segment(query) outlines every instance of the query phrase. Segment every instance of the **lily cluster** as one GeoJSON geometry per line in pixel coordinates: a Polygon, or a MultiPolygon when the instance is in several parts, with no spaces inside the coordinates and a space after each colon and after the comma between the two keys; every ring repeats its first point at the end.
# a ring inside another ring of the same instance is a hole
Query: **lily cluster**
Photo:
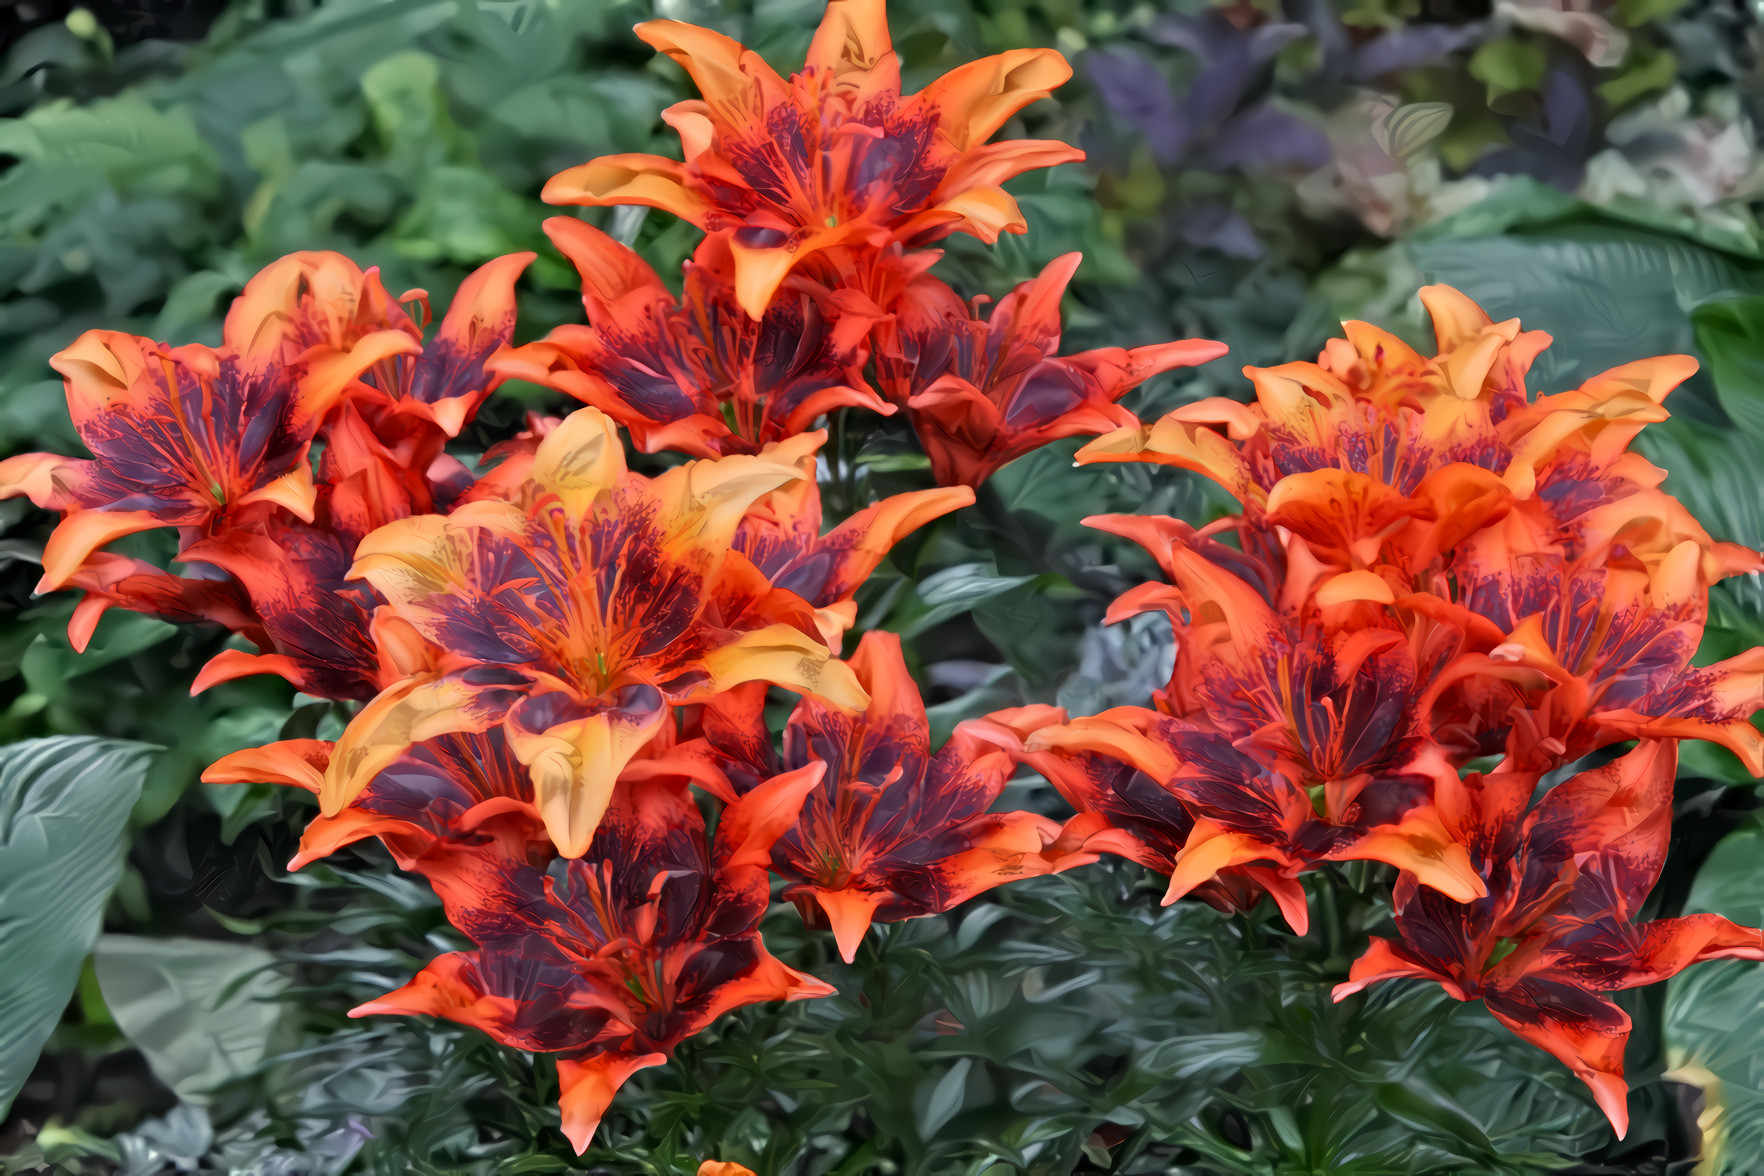
{"type": "Polygon", "coordinates": [[[1622,1130],[1624,1016],[1605,994],[1719,955],[1764,958],[1762,935],[1711,916],[1633,924],[1664,858],[1677,739],[1714,739],[1764,772],[1764,740],[1748,721],[1764,691],[1764,653],[1693,669],[1711,582],[1761,561],[1704,533],[1627,445],[1693,365],[1680,357],[1641,362],[1533,402],[1523,377],[1547,338],[1488,318],[1452,290],[1425,290],[1440,344],[1433,358],[1361,323],[1312,363],[1251,372],[1258,403],[1206,400],[1144,427],[1117,401],[1147,377],[1223,353],[1207,340],[1059,355],[1060,299],[1079,259],[1065,256],[984,313],[931,274],[936,239],[962,231],[989,242],[1026,226],[1003,181],[1080,155],[1062,143],[986,140],[1070,74],[1058,53],[1023,49],[969,64],[905,97],[880,0],[832,0],[801,72],[786,79],[728,37],[667,20],[636,31],[687,69],[705,96],[669,109],[684,158],[604,157],[553,178],[549,201],[662,208],[704,229],[678,299],[632,251],[577,218],[548,220],[547,234],[581,272],[587,321],[516,347],[514,284],[532,254],[498,258],[470,277],[426,342],[427,295],[388,296],[377,275],[333,254],[294,254],[256,276],[233,306],[218,350],[91,331],[55,358],[90,461],[30,454],[0,463],[0,497],[22,494],[64,516],[44,551],[42,589],[81,589],[69,636],[82,647],[107,607],[223,625],[257,648],[221,652],[193,687],[264,672],[352,709],[337,741],[287,740],[227,756],[204,780],[286,783],[318,797],[295,867],[370,837],[430,884],[472,949],[440,955],[406,985],[354,1010],[441,1016],[557,1061],[564,1131],[584,1151],[621,1083],[733,1008],[833,991],[771,955],[758,934],[773,882],[850,962],[871,923],[933,915],[1001,883],[1121,855],[1169,875],[1168,902],[1191,892],[1228,911],[1271,897],[1296,932],[1308,923],[1301,875],[1325,862],[1368,859],[1395,867],[1396,939],[1375,941],[1339,995],[1391,976],[1431,976],[1571,1065],[1622,1130]],[[1199,529],[1172,518],[1109,515],[1093,524],[1147,546],[1169,577],[1122,596],[1110,619],[1161,610],[1175,629],[1175,674],[1153,704],[1080,718],[1032,705],[964,722],[939,750],[895,636],[869,631],[842,661],[860,587],[906,534],[973,502],[973,487],[1002,465],[1056,438],[1099,434],[1080,461],[1153,461],[1200,471],[1237,495],[1243,513],[1199,529]],[[940,485],[875,501],[823,533],[817,422],[834,410],[908,416],[940,485]],[[535,381],[587,404],[563,419],[536,416],[471,470],[446,450],[501,380],[535,381]],[[1045,774],[1076,816],[990,810],[1023,763],[1045,774]],[[105,548],[152,528],[177,528],[176,573],[105,548]],[[1635,749],[1532,796],[1566,766],[1633,740],[1635,749]],[[765,718],[772,688],[801,696],[778,740],[765,718]],[[653,477],[627,467],[624,434],[639,451],[680,455],[653,477]]]}
{"type": "Polygon", "coordinates": [[[1523,380],[1549,336],[1491,319],[1459,292],[1435,285],[1420,292],[1436,332],[1437,354],[1425,357],[1384,330],[1351,321],[1315,362],[1249,370],[1256,401],[1205,400],[1089,443],[1080,462],[1149,461],[1196,471],[1231,491],[1243,510],[1202,529],[1168,517],[1100,516],[1090,524],[1145,546],[1169,578],[1124,593],[1110,618],[1161,611],[1175,629],[1174,674],[1149,707],[1127,706],[1035,730],[1022,752],[1080,812],[1061,837],[1068,847],[1116,852],[1171,875],[1166,902],[1191,892],[1228,911],[1271,897],[1297,933],[1308,925],[1301,875],[1327,861],[1368,860],[1395,866],[1395,939],[1376,938],[1335,994],[1338,1000],[1386,978],[1428,977],[1460,1000],[1479,999],[1508,1028],[1557,1057],[1587,1083],[1620,1136],[1628,1124],[1621,1058],[1630,1023],[1608,993],[1664,979],[1699,959],[1764,957],[1764,934],[1710,914],[1635,923],[1667,853],[1678,740],[1709,739],[1764,774],[1764,740],[1749,718],[1764,702],[1764,650],[1695,668],[1713,581],[1764,566],[1756,552],[1713,540],[1661,486],[1666,473],[1626,448],[1696,364],[1683,355],[1638,361],[1594,377],[1575,390],[1531,399],[1523,380]]]}
{"type": "Polygon", "coordinates": [[[193,689],[264,672],[353,709],[337,741],[288,740],[226,756],[204,780],[278,782],[316,793],[321,815],[307,827],[294,867],[376,836],[402,867],[425,876],[474,950],[441,955],[406,986],[356,1010],[446,1016],[524,1050],[557,1055],[565,1134],[582,1151],[619,1086],[730,1008],[833,991],[771,956],[757,934],[776,873],[809,922],[830,929],[847,962],[872,922],[930,915],[1008,880],[1095,858],[1046,854],[1061,832],[1047,816],[988,811],[1017,766],[1016,749],[1046,707],[965,725],[935,754],[924,707],[892,634],[867,633],[849,662],[839,659],[860,587],[903,535],[974,500],[972,484],[1046,441],[1135,422],[1115,401],[1147,377],[1224,351],[1206,340],[1059,356],[1060,300],[1077,254],[1005,296],[989,317],[930,274],[933,240],[960,230],[987,240],[1026,228],[1003,180],[1081,155],[1061,142],[985,143],[1014,113],[1070,76],[1058,53],[1026,49],[975,62],[905,97],[880,0],[833,0],[801,72],[786,80],[733,40],[669,20],[640,25],[639,35],[686,66],[706,95],[668,111],[686,159],[603,158],[555,177],[545,193],[555,203],[662,207],[706,229],[677,299],[635,253],[577,218],[547,221],[548,235],[581,272],[588,322],[515,347],[514,283],[533,255],[501,257],[467,279],[432,338],[404,307],[428,305],[422,290],[390,298],[376,273],[328,252],[288,256],[253,279],[230,311],[219,350],[92,331],[54,359],[90,460],[28,454],[0,464],[0,496],[24,495],[64,516],[44,551],[41,590],[82,589],[69,635],[82,648],[108,607],[225,626],[257,649],[228,648],[199,672],[193,689]],[[823,533],[816,422],[839,409],[910,415],[941,486],[878,500],[823,533]],[[514,376],[587,402],[565,419],[536,416],[471,470],[447,451],[487,396],[514,376]],[[177,527],[176,572],[104,549],[134,532],[177,527]],[[803,696],[778,745],[764,718],[767,691],[778,686],[803,696]],[[639,450],[685,456],[653,478],[627,468],[621,427],[639,450]]]}

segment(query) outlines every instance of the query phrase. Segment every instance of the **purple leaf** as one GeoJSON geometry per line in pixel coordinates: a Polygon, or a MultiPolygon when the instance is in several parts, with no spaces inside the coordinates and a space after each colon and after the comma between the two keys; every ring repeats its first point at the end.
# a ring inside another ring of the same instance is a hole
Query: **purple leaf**
{"type": "Polygon", "coordinates": [[[1166,80],[1155,65],[1133,50],[1122,47],[1088,53],[1085,64],[1088,74],[1108,108],[1127,121],[1143,134],[1159,162],[1167,166],[1173,164],[1185,150],[1191,135],[1190,123],[1178,113],[1166,80]]]}
{"type": "Polygon", "coordinates": [[[1332,159],[1332,151],[1327,137],[1321,129],[1303,119],[1264,103],[1231,118],[1220,130],[1213,143],[1210,153],[1210,163],[1217,171],[1232,168],[1290,168],[1310,170],[1323,166],[1332,159]]]}

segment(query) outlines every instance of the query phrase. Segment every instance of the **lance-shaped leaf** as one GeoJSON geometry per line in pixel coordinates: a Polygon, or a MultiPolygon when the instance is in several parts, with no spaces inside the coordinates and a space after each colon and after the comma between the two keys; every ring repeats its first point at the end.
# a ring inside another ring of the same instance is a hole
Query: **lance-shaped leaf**
{"type": "Polygon", "coordinates": [[[883,0],[832,0],[824,14],[801,73],[784,80],[756,53],[719,33],[667,19],[638,25],[638,36],[685,67],[704,97],[671,106],[662,117],[680,134],[685,162],[649,155],[609,155],[554,176],[542,195],[551,204],[646,205],[674,213],[713,233],[729,233],[736,301],[757,320],[788,273],[838,246],[880,249],[892,242],[924,242],[961,230],[992,243],[1000,233],[1026,230],[1018,205],[999,185],[1024,171],[1083,158],[1079,150],[1051,140],[985,143],[1014,113],[1066,81],[1072,72],[1058,52],[1023,48],[961,66],[910,98],[901,94],[899,65],[888,31],[883,0]]]}
{"type": "Polygon", "coordinates": [[[0,750],[0,947],[7,962],[0,972],[0,1114],[10,1107],[73,993],[83,961],[99,931],[104,907],[124,864],[124,837],[128,816],[139,795],[147,764],[147,747],[81,736],[23,741],[0,750]]]}
{"type": "MultiPolygon", "coordinates": [[[[482,730],[501,720],[514,752],[533,774],[538,806],[561,853],[576,857],[586,849],[619,772],[668,716],[668,708],[744,682],[759,680],[825,696],[839,705],[863,706],[863,690],[821,642],[812,610],[792,593],[773,588],[731,544],[742,515],[756,499],[799,477],[795,451],[687,463],[652,479],[627,472],[616,428],[592,408],[578,411],[540,441],[506,499],[484,498],[464,504],[449,515],[400,520],[362,542],[352,574],[367,579],[403,618],[459,667],[386,696],[352,720],[320,795],[324,811],[333,815],[410,742],[448,731],[482,730]],[[515,699],[503,714],[486,702],[487,693],[515,699]]],[[[808,450],[819,437],[796,439],[808,450]]]]}
{"type": "Polygon", "coordinates": [[[878,337],[878,377],[890,398],[906,406],[940,483],[977,485],[1009,461],[1060,438],[1138,425],[1135,417],[1115,402],[1143,381],[1162,372],[1209,361],[1225,353],[1225,345],[1208,340],[1186,340],[1134,349],[1105,348],[1059,357],[1061,327],[1060,300],[1082,256],[1074,252],[1053,261],[1039,276],[1008,293],[985,319],[938,280],[925,274],[909,283],[895,310],[895,321],[878,337]]]}
{"type": "Polygon", "coordinates": [[[1501,1023],[1562,1061],[1586,1083],[1621,1138],[1628,1122],[1622,1058],[1631,1020],[1607,995],[1615,990],[1656,983],[1701,960],[1724,958],[1764,960],[1764,933],[1708,913],[1636,924],[1632,921],[1660,874],[1669,840],[1676,744],[1644,740],[1633,752],[1605,766],[1581,773],[1550,790],[1531,813],[1524,809],[1538,778],[1536,772],[1502,772],[1445,783],[1438,806],[1486,883],[1487,896],[1464,904],[1400,878],[1394,896],[1398,938],[1376,938],[1335,992],[1337,1001],[1379,980],[1403,977],[1432,978],[1457,1000],[1481,999],[1501,1023]]]}
{"type": "Polygon", "coordinates": [[[573,217],[547,220],[546,233],[580,271],[589,326],[567,325],[494,361],[497,372],[559,389],[599,409],[627,428],[642,451],[675,450],[705,457],[760,451],[764,445],[808,432],[822,415],[841,407],[862,407],[887,415],[895,410],[867,386],[861,373],[868,356],[867,332],[881,312],[848,295],[837,295],[803,278],[792,279],[758,318],[747,315],[734,301],[732,257],[726,238],[708,237],[685,267],[684,292],[679,303],[636,253],[573,217]]]}
{"type": "Polygon", "coordinates": [[[792,821],[814,780],[798,773],[765,783],[722,811],[714,837],[707,837],[703,818],[683,784],[658,778],[620,784],[585,854],[545,872],[525,866],[508,869],[488,902],[505,916],[493,935],[489,919],[478,927],[478,950],[441,955],[407,985],[352,1012],[433,1014],[482,1030],[507,1046],[558,1055],[563,1130],[579,1153],[585,1150],[620,1085],[637,1069],[662,1063],[677,1045],[728,1011],[752,1003],[829,995],[832,987],[782,964],[766,950],[756,931],[769,899],[766,866],[772,844],[792,821]]]}

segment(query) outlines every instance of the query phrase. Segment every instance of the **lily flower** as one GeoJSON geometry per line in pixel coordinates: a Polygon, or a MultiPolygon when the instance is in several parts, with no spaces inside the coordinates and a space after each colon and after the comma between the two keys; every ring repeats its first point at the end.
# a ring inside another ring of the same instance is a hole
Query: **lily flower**
{"type": "MultiPolygon", "coordinates": [[[[1173,520],[1104,515],[1086,522],[1142,541],[1158,557],[1174,583],[1145,585],[1122,596],[1105,618],[1112,622],[1154,608],[1170,615],[1179,645],[1171,685],[1157,697],[1158,712],[1130,705],[1037,731],[1026,740],[1027,752],[1115,757],[1182,801],[1192,825],[1165,830],[1164,840],[1183,833],[1165,902],[1172,902],[1231,867],[1254,866],[1250,879],[1271,893],[1301,934],[1307,920],[1296,876],[1320,860],[1379,859],[1416,875],[1425,884],[1466,900],[1481,893],[1481,884],[1432,807],[1426,759],[1430,746],[1418,717],[1426,684],[1413,638],[1375,610],[1392,597],[1383,580],[1338,578],[1333,592],[1292,612],[1282,606],[1271,570],[1173,520]]],[[[1091,801],[1091,812],[1118,808],[1091,801]]]]}
{"type": "Polygon", "coordinates": [[[784,965],[767,951],[756,929],[769,904],[767,865],[774,842],[792,822],[815,780],[799,773],[765,783],[723,809],[712,837],[685,786],[660,779],[623,781],[610,800],[589,847],[579,858],[543,871],[527,866],[507,869],[484,902],[502,917],[476,927],[477,950],[439,955],[408,984],[352,1011],[352,1017],[379,1013],[428,1014],[480,1029],[506,1046],[557,1055],[563,1130],[578,1153],[585,1151],[619,1087],[639,1069],[664,1063],[676,1046],[729,1010],[760,1002],[830,996],[832,986],[784,965]]]}
{"type": "Polygon", "coordinates": [[[1018,49],[961,66],[911,97],[903,96],[883,0],[835,0],[828,4],[802,71],[784,80],[754,51],[717,32],[667,19],[637,25],[639,37],[683,66],[704,97],[670,106],[662,118],[680,134],[685,162],[644,154],[608,155],[552,177],[542,198],[553,204],[645,205],[667,211],[730,240],[736,301],[753,319],[761,319],[787,275],[832,247],[854,245],[879,251],[894,242],[917,245],[962,230],[991,244],[1001,232],[1024,232],[1025,220],[1001,183],[1025,171],[1082,159],[1084,153],[1061,142],[1029,140],[985,144],[1013,114],[1068,80],[1072,71],[1060,54],[1050,49],[1018,49]]]}
{"type": "Polygon", "coordinates": [[[862,707],[867,699],[849,670],[828,652],[809,606],[795,594],[775,588],[731,545],[743,515],[756,499],[802,476],[796,461],[821,441],[813,434],[766,454],[687,463],[651,479],[627,471],[616,427],[599,411],[585,407],[541,439],[506,498],[475,498],[445,516],[420,516],[382,526],[360,544],[351,576],[366,579],[412,629],[447,653],[448,665],[389,689],[355,717],[341,739],[320,795],[323,811],[333,816],[410,744],[443,732],[482,731],[501,722],[515,754],[532,771],[538,807],[560,852],[571,858],[585,852],[621,770],[660,727],[672,708],[744,682],[760,680],[825,697],[836,705],[862,707]]]}
{"type": "Polygon", "coordinates": [[[1537,773],[1499,771],[1442,791],[1440,807],[1486,884],[1487,896],[1465,903],[1399,878],[1394,895],[1397,939],[1376,938],[1334,993],[1337,1001],[1381,980],[1410,977],[1435,980],[1457,1000],[1481,1000],[1495,1018],[1525,1040],[1556,1057],[1585,1082],[1621,1139],[1629,1123],[1622,1060],[1631,1020],[1607,995],[1616,990],[1660,982],[1698,961],[1723,958],[1764,959],[1764,933],[1709,913],[1638,923],[1632,921],[1661,873],[1668,846],[1676,744],[1644,740],[1632,753],[1554,786],[1528,814],[1537,773]]]}
{"type": "MultiPolygon", "coordinates": [[[[1517,320],[1495,323],[1455,289],[1435,285],[1420,292],[1434,319],[1439,355],[1424,357],[1397,338],[1367,323],[1345,322],[1346,339],[1332,340],[1316,362],[1244,370],[1256,386],[1255,404],[1215,398],[1180,407],[1154,424],[1126,426],[1084,447],[1079,462],[1146,460],[1196,470],[1232,492],[1262,526],[1284,528],[1305,542],[1316,559],[1334,573],[1393,570],[1401,587],[1423,587],[1442,556],[1470,535],[1507,517],[1542,544],[1568,540],[1603,507],[1656,486],[1664,474],[1625,448],[1644,425],[1667,418],[1660,401],[1697,368],[1688,356],[1669,356],[1632,363],[1594,377],[1576,390],[1527,402],[1523,377],[1549,336],[1520,330],[1517,320]]],[[[1710,545],[1714,562],[1725,559],[1720,545],[1710,545]]]]}
{"type": "Polygon", "coordinates": [[[1046,707],[959,724],[945,746],[932,754],[928,719],[917,687],[906,669],[897,635],[876,629],[865,634],[848,664],[870,699],[867,708],[855,715],[808,696],[798,705],[785,727],[782,754],[774,750],[763,719],[764,691],[753,686],[712,698],[700,709],[700,739],[682,745],[678,756],[659,755],[649,770],[675,769],[727,801],[750,793],[768,780],[802,778],[820,785],[806,795],[799,818],[773,845],[772,868],[789,882],[784,893],[810,918],[831,925],[842,958],[849,964],[870,924],[935,915],[1000,884],[1052,870],[1042,851],[1058,836],[1059,824],[1033,812],[988,812],[1013,772],[1022,731],[1004,731],[1015,717],[1033,727],[1046,707]]]}
{"type": "Polygon", "coordinates": [[[939,483],[977,485],[1006,463],[1056,439],[1137,426],[1137,418],[1115,402],[1146,379],[1173,369],[1207,362],[1225,353],[1226,345],[1208,340],[1187,340],[1130,349],[1104,348],[1059,357],[1061,329],[1060,300],[1082,257],[1073,252],[1051,262],[1038,277],[1017,287],[986,318],[937,279],[924,274],[910,282],[894,311],[894,322],[878,336],[877,368],[888,397],[906,406],[939,483]]]}
{"type": "Polygon", "coordinates": [[[966,487],[945,487],[896,494],[859,510],[822,535],[823,511],[814,455],[804,454],[798,461],[803,476],[760,498],[743,517],[732,544],[776,587],[792,591],[814,608],[818,627],[833,650],[856,619],[855,593],[901,539],[917,528],[974,502],[974,492],[966,487]]]}
{"type": "Polygon", "coordinates": [[[725,237],[707,237],[685,268],[684,291],[679,303],[637,254],[579,219],[559,217],[544,222],[549,237],[580,271],[589,325],[564,324],[542,340],[504,354],[492,364],[497,373],[553,387],[603,411],[627,428],[640,451],[674,450],[704,457],[758,452],[766,445],[809,431],[821,416],[839,407],[863,407],[887,416],[896,410],[869,389],[863,378],[869,328],[880,314],[860,299],[833,293],[803,278],[792,278],[759,316],[749,316],[734,302],[731,247],[725,237]]]}
{"type": "Polygon", "coordinates": [[[374,363],[417,347],[404,333],[393,331],[370,332],[346,348],[309,348],[299,366],[285,365],[272,348],[169,347],[121,332],[92,330],[50,359],[64,379],[70,415],[93,460],[29,453],[0,461],[0,498],[26,495],[38,506],[64,513],[44,550],[40,593],[62,587],[90,554],[122,536],[160,527],[176,527],[195,537],[240,514],[279,507],[310,523],[317,503],[308,450],[323,419],[350,382],[374,363]]]}
{"type": "MultiPolygon", "coordinates": [[[[442,735],[414,746],[379,772],[338,814],[317,816],[308,825],[288,869],[295,870],[370,836],[379,838],[403,870],[421,875],[431,883],[452,925],[477,940],[499,925],[504,913],[486,897],[496,894],[510,868],[545,868],[555,853],[536,808],[530,774],[512,754],[500,729],[482,733],[442,735]]],[[[334,745],[324,740],[294,739],[243,750],[222,758],[202,773],[204,783],[276,783],[319,793],[334,745]]]]}

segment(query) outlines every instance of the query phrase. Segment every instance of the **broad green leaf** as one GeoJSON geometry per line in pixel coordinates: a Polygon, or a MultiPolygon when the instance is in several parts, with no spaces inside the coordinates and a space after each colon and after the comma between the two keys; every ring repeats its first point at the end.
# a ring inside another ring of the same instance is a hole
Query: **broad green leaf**
{"type": "Polygon", "coordinates": [[[1544,46],[1532,40],[1503,39],[1485,44],[1472,57],[1468,68],[1471,75],[1486,84],[1490,101],[1512,91],[1531,89],[1541,81],[1548,63],[1548,54],[1544,46]]]}
{"type": "Polygon", "coordinates": [[[273,954],[246,943],[176,938],[158,939],[111,934],[100,936],[93,957],[104,1001],[120,1029],[147,1058],[155,1074],[189,1103],[205,1104],[209,1091],[224,1081],[250,1073],[264,1058],[269,1038],[283,1007],[272,999],[286,987],[286,980],[271,969],[278,963],[273,954]]]}
{"type": "Polygon", "coordinates": [[[150,749],[143,745],[80,735],[27,741],[0,748],[0,962],[0,1116],[9,1106],[74,992],[84,960],[98,932],[103,908],[123,866],[123,832],[144,779],[150,749]]]}
{"type": "Polygon", "coordinates": [[[1690,319],[1699,349],[1706,356],[1720,404],[1738,427],[1755,436],[1764,437],[1764,296],[1756,295],[1707,302],[1691,310],[1690,319]]]}
{"type": "MultiPolygon", "coordinates": [[[[1497,321],[1516,316],[1525,328],[1549,331],[1554,342],[1533,365],[1527,384],[1537,393],[1563,391],[1602,371],[1648,356],[1690,352],[1695,344],[1690,321],[1682,308],[1724,293],[1764,294],[1764,267],[1670,234],[1610,224],[1570,224],[1547,232],[1461,239],[1429,238],[1409,247],[1414,262],[1430,281],[1447,282],[1478,302],[1497,321]]],[[[1697,393],[1688,387],[1674,394],[1674,411],[1682,413],[1697,393]]]]}
{"type": "MultiPolygon", "coordinates": [[[[1746,960],[1699,964],[1668,982],[1664,1034],[1672,1076],[1702,1088],[1705,1100],[1702,1172],[1717,1176],[1753,1176],[1764,1161],[1764,965],[1746,960]]],[[[1764,854],[1764,822],[1755,820],[1722,839],[1701,867],[1686,903],[1687,911],[1712,911],[1753,927],[1764,921],[1764,873],[1758,865],[1764,854]]]]}

